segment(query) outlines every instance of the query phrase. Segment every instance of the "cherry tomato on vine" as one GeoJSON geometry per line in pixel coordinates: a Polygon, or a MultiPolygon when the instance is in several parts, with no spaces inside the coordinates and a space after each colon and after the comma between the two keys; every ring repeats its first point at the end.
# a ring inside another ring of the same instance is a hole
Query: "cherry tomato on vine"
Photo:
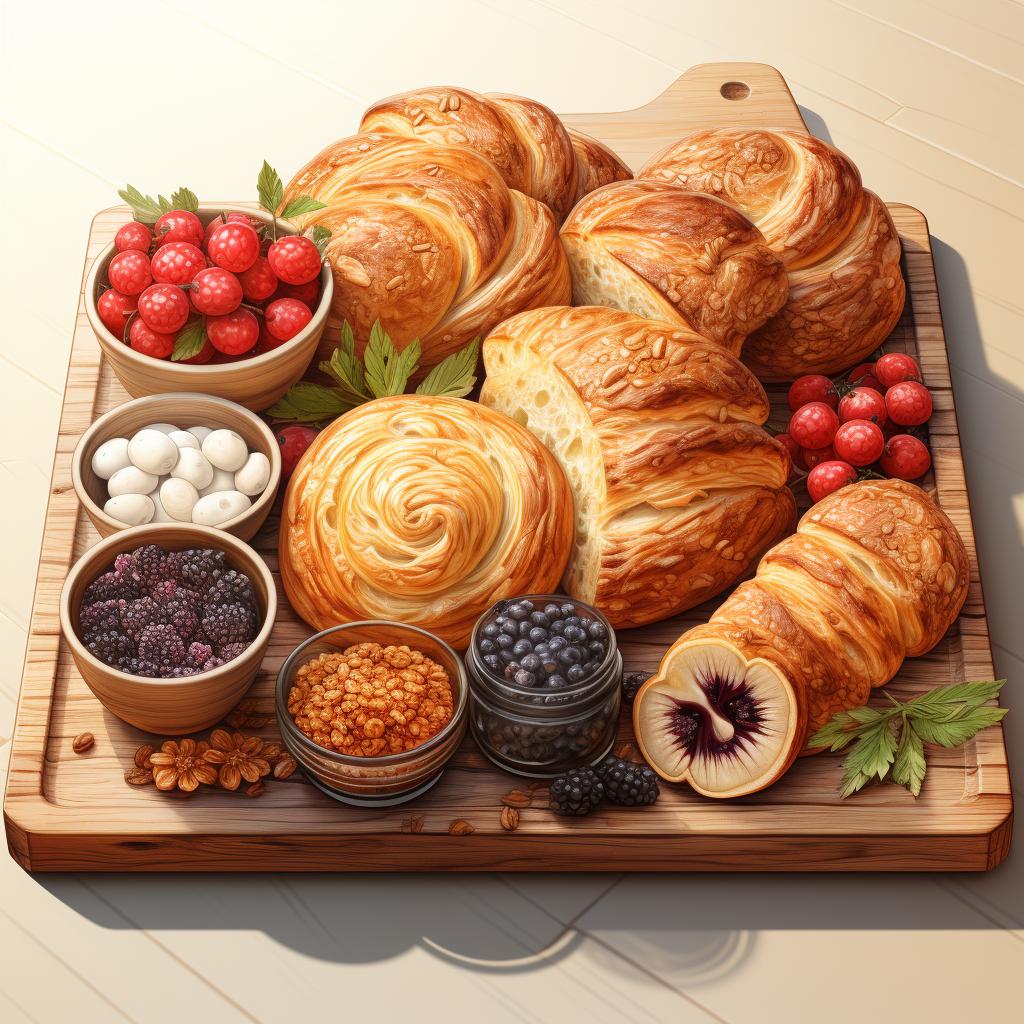
{"type": "Polygon", "coordinates": [[[794,411],[789,424],[789,433],[801,448],[820,449],[831,444],[840,425],[838,417],[833,409],[823,402],[812,402],[794,411]]]}
{"type": "Polygon", "coordinates": [[[856,470],[846,462],[834,460],[821,463],[813,468],[807,478],[807,489],[812,501],[816,502],[844,486],[855,481],[857,477],[856,470]]]}
{"type": "Polygon", "coordinates": [[[795,411],[803,406],[813,402],[822,402],[835,409],[838,399],[838,395],[834,384],[828,377],[818,374],[803,375],[793,382],[789,389],[787,398],[790,410],[795,411]]]}

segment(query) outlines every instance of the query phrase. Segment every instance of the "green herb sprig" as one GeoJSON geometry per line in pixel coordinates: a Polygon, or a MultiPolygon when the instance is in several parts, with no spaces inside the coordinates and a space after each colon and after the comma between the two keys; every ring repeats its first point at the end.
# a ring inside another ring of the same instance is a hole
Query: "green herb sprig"
{"type": "Polygon", "coordinates": [[[197,213],[199,205],[197,196],[188,188],[182,187],[173,192],[169,199],[159,194],[155,199],[151,196],[143,194],[140,190],[129,184],[124,189],[118,190],[118,194],[131,208],[135,220],[151,226],[163,214],[176,209],[197,213]]]}
{"type": "MultiPolygon", "coordinates": [[[[396,349],[390,337],[378,321],[373,324],[361,362],[355,352],[355,338],[350,324],[345,320],[340,331],[340,342],[329,360],[319,363],[319,369],[335,382],[333,386],[303,381],[293,386],[286,395],[268,410],[269,417],[279,420],[306,423],[317,423],[330,420],[371,399],[404,394],[409,381],[419,366],[421,351],[419,340],[411,341],[401,352],[396,349]]],[[[416,389],[415,394],[462,398],[472,390],[476,382],[475,373],[481,341],[475,339],[434,367],[416,389]]]]}
{"type": "Polygon", "coordinates": [[[960,746],[981,730],[1001,721],[1008,709],[985,705],[997,695],[1005,683],[1004,679],[993,681],[963,682],[940,687],[902,703],[886,691],[893,708],[862,707],[838,713],[808,741],[808,747],[837,751],[854,744],[843,763],[844,774],[839,793],[844,800],[876,778],[881,782],[890,781],[907,788],[915,798],[919,795],[926,772],[925,743],[951,748],[960,746]]]}
{"type": "MultiPolygon", "coordinates": [[[[257,191],[260,205],[271,214],[273,221],[273,238],[277,240],[277,222],[278,210],[283,200],[284,186],[278,173],[265,159],[257,178],[257,191]]],[[[324,209],[326,204],[307,195],[300,195],[291,200],[280,213],[281,217],[287,219],[324,209]]]]}

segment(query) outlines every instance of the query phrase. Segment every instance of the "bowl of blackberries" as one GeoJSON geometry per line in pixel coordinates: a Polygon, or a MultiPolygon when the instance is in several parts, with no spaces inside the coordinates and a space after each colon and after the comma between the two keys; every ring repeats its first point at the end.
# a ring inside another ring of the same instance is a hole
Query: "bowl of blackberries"
{"type": "Polygon", "coordinates": [[[508,770],[534,777],[552,777],[570,768],[590,764],[604,755],[614,742],[620,704],[622,663],[613,628],[602,614],[590,606],[561,595],[527,595],[498,602],[477,621],[465,659],[471,682],[471,729],[486,756],[508,770]]]}
{"type": "Polygon", "coordinates": [[[180,735],[204,729],[218,722],[240,700],[256,676],[268,644],[276,612],[276,594],[269,568],[251,548],[223,531],[187,524],[154,524],[118,531],[89,550],[70,571],[62,592],[60,610],[61,627],[83,680],[108,710],[134,727],[162,735],[180,735]]]}

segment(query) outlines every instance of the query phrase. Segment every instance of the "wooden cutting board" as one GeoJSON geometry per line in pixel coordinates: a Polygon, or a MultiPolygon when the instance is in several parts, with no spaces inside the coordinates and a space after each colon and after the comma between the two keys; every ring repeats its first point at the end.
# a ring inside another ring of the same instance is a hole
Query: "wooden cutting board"
{"type": "MultiPolygon", "coordinates": [[[[97,539],[70,486],[70,456],[80,435],[97,416],[127,398],[101,357],[80,300],[55,462],[4,810],[11,855],[28,870],[400,870],[668,870],[987,870],[1008,853],[1012,805],[1002,729],[994,726],[958,750],[930,749],[928,777],[918,801],[896,786],[874,786],[845,802],[839,800],[840,756],[801,759],[779,784],[755,796],[726,803],[703,799],[684,788],[665,787],[655,807],[630,810],[605,806],[586,819],[562,820],[549,813],[542,789],[513,834],[499,827],[500,797],[523,782],[489,764],[468,738],[437,787],[408,806],[382,810],[351,809],[331,801],[298,776],[269,784],[259,800],[211,789],[181,800],[123,783],[136,747],[152,738],[108,715],[84,685],[59,637],[58,595],[69,565],[97,539]],[[96,746],[84,757],[72,753],[72,738],[85,730],[95,733],[96,746]],[[475,826],[470,835],[450,836],[448,824],[461,817],[475,826]],[[421,819],[421,831],[408,831],[411,818],[421,819]]],[[[936,403],[930,427],[935,472],[926,481],[963,535],[971,561],[971,588],[963,613],[947,637],[927,657],[908,661],[889,688],[901,699],[954,680],[993,678],[991,655],[926,220],[917,210],[890,205],[903,245],[908,307],[885,347],[917,356],[936,403]]],[[[755,64],[717,64],[693,68],[656,100],[633,112],[569,116],[568,122],[608,142],[634,167],[686,130],[699,125],[756,125],[807,130],[784,81],[775,69],[755,64]]],[[[678,618],[620,635],[627,669],[654,670],[664,649],[691,624],[705,620],[715,605],[711,602],[678,618]]],[[[272,685],[279,664],[309,630],[283,606],[263,669],[250,694],[267,724],[258,732],[274,737],[272,685]]],[[[118,207],[99,214],[92,225],[85,270],[129,214],[118,207]]],[[[254,542],[275,568],[276,514],[254,542]]],[[[786,417],[784,392],[773,395],[777,420],[786,417]]],[[[622,721],[621,741],[633,740],[628,721],[622,721]]]]}

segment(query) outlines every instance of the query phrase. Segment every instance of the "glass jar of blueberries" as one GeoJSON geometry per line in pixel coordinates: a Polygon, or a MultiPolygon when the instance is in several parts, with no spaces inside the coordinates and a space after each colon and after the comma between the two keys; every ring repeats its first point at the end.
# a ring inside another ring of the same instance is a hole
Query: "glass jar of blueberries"
{"type": "Polygon", "coordinates": [[[471,691],[470,722],[472,732],[483,753],[502,767],[527,777],[553,777],[570,768],[593,763],[604,757],[615,741],[620,706],[622,662],[613,629],[602,614],[590,606],[559,595],[531,595],[497,602],[476,624],[466,656],[471,691]]]}

